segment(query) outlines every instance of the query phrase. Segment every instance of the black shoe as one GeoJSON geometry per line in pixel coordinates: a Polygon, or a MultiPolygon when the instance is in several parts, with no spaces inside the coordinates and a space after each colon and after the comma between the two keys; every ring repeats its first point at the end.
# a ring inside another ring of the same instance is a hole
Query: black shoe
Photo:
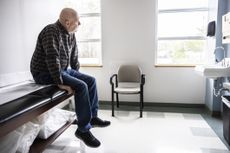
{"type": "Polygon", "coordinates": [[[100,146],[100,141],[95,138],[90,131],[84,132],[82,132],[77,129],[75,133],[75,136],[83,141],[86,145],[90,147],[94,147],[95,148],[100,146]]]}
{"type": "Polygon", "coordinates": [[[92,118],[90,122],[90,123],[92,126],[93,127],[105,127],[110,125],[110,121],[101,120],[100,118],[96,117],[94,118],[92,118]]]}

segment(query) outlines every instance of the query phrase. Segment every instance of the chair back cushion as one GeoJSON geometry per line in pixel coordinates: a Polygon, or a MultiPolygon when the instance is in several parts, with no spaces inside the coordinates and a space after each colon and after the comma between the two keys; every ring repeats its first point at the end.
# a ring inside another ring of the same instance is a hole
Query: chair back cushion
{"type": "Polygon", "coordinates": [[[140,66],[134,65],[122,65],[119,67],[118,74],[118,82],[140,82],[141,78],[141,71],[139,67],[140,66]]]}

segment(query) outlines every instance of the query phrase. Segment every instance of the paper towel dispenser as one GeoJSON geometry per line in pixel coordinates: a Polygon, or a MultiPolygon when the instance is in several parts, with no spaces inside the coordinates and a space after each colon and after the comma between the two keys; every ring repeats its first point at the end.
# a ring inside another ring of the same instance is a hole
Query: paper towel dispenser
{"type": "Polygon", "coordinates": [[[208,23],[207,32],[207,36],[215,36],[215,33],[216,25],[215,21],[210,22],[208,23]]]}

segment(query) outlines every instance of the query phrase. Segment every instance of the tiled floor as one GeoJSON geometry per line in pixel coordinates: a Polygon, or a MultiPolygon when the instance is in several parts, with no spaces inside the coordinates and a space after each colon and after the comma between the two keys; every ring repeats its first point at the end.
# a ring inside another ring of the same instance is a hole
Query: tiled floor
{"type": "Polygon", "coordinates": [[[77,127],[73,125],[66,131],[51,145],[45,150],[45,153],[230,153],[228,149],[200,114],[184,113],[162,112],[144,112],[143,118],[139,118],[139,113],[135,111],[116,111],[116,117],[111,117],[111,111],[107,110],[100,110],[99,115],[101,118],[109,120],[112,122],[111,126],[104,128],[94,128],[90,131],[101,141],[102,145],[98,148],[90,148],[86,146],[73,135],[77,127]]]}

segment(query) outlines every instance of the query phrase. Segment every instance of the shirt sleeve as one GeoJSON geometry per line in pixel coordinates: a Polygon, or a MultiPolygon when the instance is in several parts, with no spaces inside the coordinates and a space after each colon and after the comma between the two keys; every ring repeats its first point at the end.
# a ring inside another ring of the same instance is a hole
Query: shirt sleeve
{"type": "Polygon", "coordinates": [[[46,29],[48,30],[44,33],[42,41],[42,45],[46,55],[46,63],[49,71],[52,78],[56,84],[63,84],[63,81],[61,75],[60,57],[59,44],[58,31],[53,28],[49,28],[51,29],[46,29]]]}
{"type": "Polygon", "coordinates": [[[78,71],[80,67],[80,64],[78,58],[78,49],[76,41],[75,35],[73,35],[72,44],[73,42],[73,47],[71,52],[70,63],[71,68],[77,70],[78,71]]]}

